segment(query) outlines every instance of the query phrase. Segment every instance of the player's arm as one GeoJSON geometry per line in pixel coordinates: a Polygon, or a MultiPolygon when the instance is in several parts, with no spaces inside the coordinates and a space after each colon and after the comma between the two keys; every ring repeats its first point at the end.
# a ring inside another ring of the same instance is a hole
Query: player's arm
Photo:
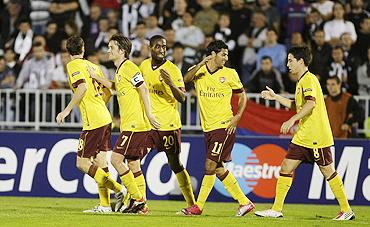
{"type": "Polygon", "coordinates": [[[144,81],[142,84],[137,87],[138,93],[139,91],[140,96],[143,101],[146,115],[151,124],[155,129],[159,129],[160,127],[160,125],[155,118],[151,111],[151,105],[149,95],[149,91],[144,81]]]}
{"type": "Polygon", "coordinates": [[[284,134],[287,134],[292,126],[293,126],[295,122],[301,119],[307,115],[311,113],[311,112],[315,106],[315,100],[313,100],[309,99],[303,106],[302,109],[293,116],[287,121],[283,123],[281,127],[280,132],[284,134]]]}
{"type": "Polygon", "coordinates": [[[210,55],[206,57],[200,62],[196,65],[190,68],[186,74],[185,74],[184,78],[184,82],[187,83],[192,82],[194,80],[196,72],[204,65],[206,64],[206,62],[210,60],[212,56],[210,55]]]}
{"type": "Polygon", "coordinates": [[[69,115],[74,106],[75,106],[81,101],[85,94],[87,90],[87,85],[84,81],[77,86],[76,92],[73,95],[71,100],[65,109],[57,115],[56,119],[58,124],[64,123],[64,119],[69,115]]]}
{"type": "Polygon", "coordinates": [[[108,103],[113,94],[111,89],[107,88],[108,87],[103,86],[102,90],[103,92],[102,97],[105,103],[108,103]]]}
{"type": "Polygon", "coordinates": [[[181,103],[185,101],[185,89],[181,87],[182,88],[177,87],[175,83],[172,81],[170,76],[168,72],[163,69],[160,69],[160,74],[166,84],[169,85],[170,88],[176,100],[181,103]]]}
{"type": "Polygon", "coordinates": [[[103,77],[101,77],[96,73],[95,73],[93,68],[89,66],[87,66],[87,69],[89,73],[91,78],[92,78],[103,85],[104,87],[115,90],[115,87],[113,82],[103,77]]]}
{"type": "Polygon", "coordinates": [[[270,88],[267,85],[266,88],[267,90],[262,91],[261,94],[262,98],[269,100],[275,100],[279,102],[281,104],[290,109],[294,109],[295,107],[295,101],[284,97],[277,94],[270,88]]]}
{"type": "Polygon", "coordinates": [[[226,129],[224,129],[228,131],[228,134],[234,133],[236,130],[237,125],[241,118],[244,111],[246,107],[247,100],[247,96],[243,89],[241,92],[235,94],[238,96],[238,108],[237,112],[230,121],[230,122],[226,129]]]}

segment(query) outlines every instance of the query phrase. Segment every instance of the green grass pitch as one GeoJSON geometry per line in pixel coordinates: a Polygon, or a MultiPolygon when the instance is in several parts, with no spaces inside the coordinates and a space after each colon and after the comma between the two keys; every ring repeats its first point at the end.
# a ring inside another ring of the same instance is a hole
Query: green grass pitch
{"type": "MultiPolygon", "coordinates": [[[[146,216],[142,216],[133,214],[83,214],[82,210],[91,208],[97,204],[97,199],[42,198],[29,197],[0,197],[0,226],[20,226],[24,227],[33,226],[66,226],[70,227],[79,226],[103,226],[107,227],[122,226],[133,226],[137,227],[148,226],[152,227],[171,226],[205,226],[209,227],[218,226],[248,226],[252,227],[257,226],[286,226],[290,227],[301,226],[370,226],[370,206],[352,206],[357,216],[355,221],[339,222],[330,220],[338,213],[339,206],[333,205],[308,205],[286,204],[284,208],[284,218],[274,219],[266,219],[257,217],[252,214],[249,214],[243,217],[234,217],[237,207],[237,203],[224,203],[208,202],[202,215],[191,217],[176,215],[177,210],[178,211],[186,204],[181,201],[149,201],[150,214],[146,216]]],[[[270,208],[271,204],[256,204],[257,210],[270,208]]]]}

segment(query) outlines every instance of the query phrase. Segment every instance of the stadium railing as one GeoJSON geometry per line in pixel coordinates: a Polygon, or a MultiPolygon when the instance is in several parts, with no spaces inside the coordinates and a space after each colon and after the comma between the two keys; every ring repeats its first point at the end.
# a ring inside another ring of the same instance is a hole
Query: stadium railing
{"type": "MultiPolygon", "coordinates": [[[[1,129],[25,128],[32,128],[35,130],[48,130],[60,127],[80,130],[81,126],[81,117],[76,107],[68,118],[67,117],[63,125],[58,126],[55,119],[56,115],[66,106],[71,99],[72,95],[71,91],[67,89],[43,90],[33,90],[21,89],[17,90],[9,89],[0,89],[0,125],[1,129]]],[[[201,130],[200,115],[196,97],[188,95],[187,99],[179,108],[183,124],[182,129],[187,130],[201,130]]],[[[370,134],[370,128],[367,126],[370,115],[369,111],[370,107],[370,96],[354,96],[364,111],[365,115],[365,121],[358,129],[358,133],[363,133],[370,134]]],[[[248,93],[249,99],[266,106],[274,107],[277,109],[286,109],[277,102],[263,100],[259,93],[248,93]]],[[[108,108],[113,116],[118,116],[119,111],[117,102],[114,96],[108,103],[108,108]]],[[[284,95],[287,97],[294,98],[294,95],[284,95]]]]}

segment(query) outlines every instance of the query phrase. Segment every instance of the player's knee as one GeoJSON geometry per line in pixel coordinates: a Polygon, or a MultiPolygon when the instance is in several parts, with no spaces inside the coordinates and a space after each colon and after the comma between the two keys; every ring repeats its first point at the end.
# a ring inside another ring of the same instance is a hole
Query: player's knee
{"type": "Polygon", "coordinates": [[[112,156],[111,161],[112,166],[116,169],[117,169],[121,161],[119,158],[112,156]]]}

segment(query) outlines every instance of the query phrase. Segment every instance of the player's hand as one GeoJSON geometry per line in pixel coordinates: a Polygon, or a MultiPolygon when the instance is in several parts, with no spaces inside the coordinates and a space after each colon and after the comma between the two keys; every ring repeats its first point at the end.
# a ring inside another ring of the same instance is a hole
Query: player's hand
{"type": "Polygon", "coordinates": [[[283,123],[281,127],[280,132],[284,134],[287,134],[289,131],[293,126],[295,122],[293,120],[289,119],[289,120],[283,123]]]}
{"type": "Polygon", "coordinates": [[[228,134],[230,134],[235,133],[237,125],[240,119],[240,116],[236,115],[230,120],[230,121],[228,125],[225,130],[226,130],[228,134]]]}
{"type": "Polygon", "coordinates": [[[212,55],[209,55],[205,57],[199,64],[199,66],[202,66],[206,64],[206,62],[210,61],[212,59],[212,55]]]}
{"type": "Polygon", "coordinates": [[[341,126],[341,130],[346,131],[348,131],[350,128],[351,127],[347,124],[342,124],[341,126]]]}
{"type": "Polygon", "coordinates": [[[97,76],[93,68],[89,65],[87,66],[87,70],[89,73],[91,78],[96,79],[97,79],[98,75],[97,76]]]}
{"type": "Polygon", "coordinates": [[[160,69],[160,76],[164,81],[165,83],[169,85],[173,84],[173,82],[170,77],[170,75],[166,70],[162,69],[160,69]]]}
{"type": "Polygon", "coordinates": [[[59,125],[63,123],[64,123],[64,119],[68,116],[70,112],[65,110],[64,110],[58,114],[56,118],[56,120],[58,124],[59,125]]]}
{"type": "Polygon", "coordinates": [[[160,128],[160,124],[152,114],[149,114],[148,117],[148,119],[150,123],[155,129],[159,129],[160,128]]]}
{"type": "Polygon", "coordinates": [[[261,93],[262,98],[269,100],[274,100],[276,99],[276,95],[274,91],[270,88],[267,85],[266,88],[268,90],[263,90],[261,93]]]}

